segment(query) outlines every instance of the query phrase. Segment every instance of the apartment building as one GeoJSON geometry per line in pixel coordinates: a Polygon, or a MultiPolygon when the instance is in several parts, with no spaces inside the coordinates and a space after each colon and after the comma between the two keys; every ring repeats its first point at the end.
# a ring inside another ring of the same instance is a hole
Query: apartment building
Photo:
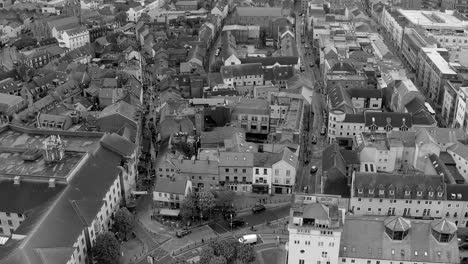
{"type": "Polygon", "coordinates": [[[346,114],[343,110],[335,109],[329,112],[328,136],[328,142],[331,143],[336,141],[342,146],[352,146],[354,136],[362,132],[376,132],[407,131],[411,129],[413,125],[412,115],[407,113],[385,112],[375,112],[365,111],[364,113],[354,114],[346,114]]]}
{"type": "Polygon", "coordinates": [[[449,48],[468,47],[468,31],[464,30],[463,31],[445,30],[433,31],[435,30],[429,32],[427,36],[430,36],[437,40],[441,47],[445,48],[449,48]]]}
{"type": "Polygon", "coordinates": [[[222,66],[220,71],[224,84],[231,86],[249,86],[264,85],[264,74],[263,69],[261,63],[247,63],[249,64],[230,65],[226,66],[222,66]]]}
{"type": "Polygon", "coordinates": [[[231,115],[231,123],[235,125],[236,127],[244,129],[248,133],[265,134],[269,134],[270,119],[270,115],[269,104],[267,100],[262,99],[244,98],[240,98],[238,102],[234,106],[231,115]]]}
{"type": "Polygon", "coordinates": [[[277,28],[272,28],[271,24],[275,20],[283,17],[283,13],[282,8],[272,7],[243,7],[237,6],[231,17],[228,22],[235,25],[259,25],[261,28],[266,30],[267,35],[271,35],[277,28]]]}
{"type": "MultiPolygon", "coordinates": [[[[93,150],[93,152],[78,153],[65,150],[59,137],[54,136],[48,137],[44,143],[46,147],[44,155],[36,160],[30,161],[22,166],[30,166],[32,174],[17,176],[13,179],[4,179],[2,183],[15,185],[10,191],[18,191],[23,187],[29,189],[29,193],[15,201],[15,206],[26,205],[24,209],[36,203],[37,207],[23,214],[5,214],[13,224],[24,216],[29,225],[36,228],[22,228],[22,222],[16,230],[9,230],[10,235],[3,246],[4,250],[0,262],[5,263],[43,264],[50,263],[60,263],[83,264],[88,262],[97,235],[109,229],[113,222],[114,213],[125,201],[124,178],[130,176],[119,167],[123,162],[124,157],[131,154],[133,150],[129,141],[118,135],[108,138],[99,139],[99,135],[93,135],[88,133],[86,139],[92,145],[80,149],[82,151],[93,150]],[[63,166],[55,166],[54,175],[40,175],[45,171],[41,167],[45,160],[52,163],[62,160],[63,166]],[[52,251],[58,254],[48,254],[52,251]]],[[[76,146],[76,139],[69,139],[70,147],[76,146]]],[[[15,162],[14,157],[9,157],[2,163],[15,162]]],[[[74,137],[84,136],[84,134],[75,132],[74,137]]],[[[0,195],[8,195],[3,191],[0,195]]]]}
{"type": "Polygon", "coordinates": [[[287,264],[298,264],[339,263],[339,257],[340,241],[343,228],[344,212],[339,210],[337,205],[329,206],[319,203],[306,203],[302,204],[294,204],[290,211],[290,218],[288,226],[289,235],[287,264]]]}
{"type": "Polygon", "coordinates": [[[221,186],[229,188],[234,191],[239,192],[251,192],[252,186],[253,172],[252,172],[254,165],[254,154],[247,152],[219,152],[219,182],[221,186]]]}
{"type": "Polygon", "coordinates": [[[437,41],[433,38],[427,36],[425,31],[421,29],[415,28],[409,27],[411,28],[405,28],[402,40],[402,46],[401,53],[404,61],[413,74],[417,73],[418,67],[418,57],[422,47],[437,48],[437,41]]]}
{"type": "Polygon", "coordinates": [[[353,175],[350,203],[350,209],[354,215],[392,215],[408,217],[434,217],[439,218],[444,216],[444,201],[446,197],[444,178],[439,175],[409,174],[397,174],[358,172],[353,175]]]}
{"type": "Polygon", "coordinates": [[[164,208],[179,209],[182,202],[192,191],[192,182],[189,180],[183,180],[169,179],[163,178],[158,180],[153,191],[153,203],[160,208],[164,208]]]}
{"type": "Polygon", "coordinates": [[[59,39],[59,42],[64,42],[63,46],[71,50],[77,49],[90,43],[90,38],[89,31],[84,27],[79,27],[77,28],[70,29],[64,31],[59,39]]]}
{"type": "Polygon", "coordinates": [[[391,173],[397,170],[401,170],[412,167],[413,165],[415,150],[415,133],[407,131],[392,131],[389,133],[375,133],[363,132],[355,136],[355,147],[359,154],[360,163],[374,164],[375,168],[380,172],[386,172],[391,173]]]}
{"type": "Polygon", "coordinates": [[[407,19],[402,16],[399,12],[392,7],[383,8],[381,15],[381,23],[382,25],[390,36],[393,43],[398,49],[401,49],[402,43],[403,33],[406,27],[409,23],[407,19]]]}
{"type": "MultiPolygon", "coordinates": [[[[458,95],[461,85],[462,84],[457,82],[451,81],[447,81],[444,85],[444,94],[442,106],[442,119],[444,123],[447,127],[455,127],[455,120],[457,107],[457,103],[458,95]]],[[[462,110],[464,109],[459,109],[462,110]]]]}
{"type": "MultiPolygon", "coordinates": [[[[195,192],[200,190],[207,189],[216,189],[219,185],[219,170],[217,161],[207,160],[187,160],[179,160],[178,166],[178,177],[175,178],[180,178],[190,180],[193,186],[193,189],[195,192]]],[[[177,160],[173,162],[177,165],[177,160]]]]}
{"type": "Polygon", "coordinates": [[[412,263],[459,263],[459,253],[457,237],[457,226],[448,219],[422,220],[417,220],[405,218],[398,216],[344,216],[344,211],[340,210],[336,202],[320,201],[310,202],[305,200],[300,203],[295,203],[291,209],[289,225],[288,264],[348,263],[373,264],[398,262],[407,264],[412,263]]]}
{"type": "Polygon", "coordinates": [[[442,97],[444,93],[443,86],[446,81],[455,80],[457,79],[457,74],[450,66],[441,54],[447,54],[448,50],[439,48],[422,48],[419,54],[419,63],[417,75],[417,82],[422,90],[435,104],[442,104],[442,97]]]}
{"type": "Polygon", "coordinates": [[[467,121],[468,113],[467,105],[468,99],[468,87],[459,87],[457,92],[456,95],[455,105],[454,118],[455,116],[453,127],[457,128],[461,128],[463,131],[468,132],[468,119],[467,121]]]}
{"type": "Polygon", "coordinates": [[[134,22],[136,23],[140,18],[142,14],[146,12],[145,8],[142,6],[138,6],[134,7],[130,7],[128,11],[126,11],[127,15],[127,20],[130,22],[134,22]]]}
{"type": "Polygon", "coordinates": [[[292,193],[295,183],[298,164],[298,155],[287,148],[286,147],[283,151],[281,159],[272,165],[272,192],[279,194],[288,194],[292,193]]]}
{"type": "Polygon", "coordinates": [[[252,192],[257,193],[265,193],[272,194],[272,170],[273,164],[277,162],[282,159],[281,153],[254,153],[253,181],[252,184],[252,192]]]}

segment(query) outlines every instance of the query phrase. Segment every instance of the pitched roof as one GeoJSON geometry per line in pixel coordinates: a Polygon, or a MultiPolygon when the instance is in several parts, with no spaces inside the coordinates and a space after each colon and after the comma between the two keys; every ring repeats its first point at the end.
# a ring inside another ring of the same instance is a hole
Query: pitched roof
{"type": "Polygon", "coordinates": [[[285,148],[283,151],[282,156],[282,160],[289,164],[290,165],[295,168],[298,166],[298,156],[288,148],[285,148]]]}
{"type": "Polygon", "coordinates": [[[347,216],[344,222],[343,231],[340,244],[340,257],[364,259],[377,259],[396,262],[447,263],[455,263],[459,262],[458,244],[457,239],[453,239],[447,243],[439,243],[432,235],[432,226],[438,228],[439,220],[427,221],[429,220],[420,220],[400,219],[403,226],[410,225],[407,236],[401,240],[393,240],[385,233],[385,223],[386,217],[379,217],[347,216]]]}
{"type": "MultiPolygon", "coordinates": [[[[206,160],[181,160],[178,164],[177,166],[179,169],[181,173],[188,173],[205,174],[210,176],[208,177],[212,177],[212,175],[218,175],[219,173],[218,166],[218,162],[214,161],[206,160]]],[[[176,162],[173,163],[177,164],[176,162]]]]}
{"type": "Polygon", "coordinates": [[[263,75],[263,71],[261,63],[249,63],[251,64],[230,65],[226,66],[222,66],[220,71],[223,79],[230,78],[241,77],[249,75],[263,75]]]}
{"type": "Polygon", "coordinates": [[[31,228],[26,229],[24,234],[28,238],[21,241],[19,246],[2,260],[3,263],[41,264],[56,263],[64,258],[62,254],[50,254],[51,259],[47,258],[45,263],[40,255],[36,254],[36,250],[43,248],[72,247],[81,233],[82,233],[86,224],[78,214],[71,201],[100,201],[101,207],[104,202],[104,197],[112,184],[118,179],[120,170],[116,167],[120,165],[121,157],[115,153],[99,146],[80,167],[63,192],[51,206],[49,210],[43,211],[41,215],[32,223],[27,223],[31,228]]]}
{"type": "Polygon", "coordinates": [[[237,6],[236,8],[236,12],[239,16],[244,17],[260,17],[264,16],[269,17],[281,17],[282,15],[282,10],[281,8],[271,7],[241,7],[237,6]]]}
{"type": "Polygon", "coordinates": [[[329,101],[332,109],[339,109],[346,113],[355,113],[354,105],[353,104],[350,96],[349,95],[342,86],[338,85],[339,86],[334,86],[329,88],[329,101]]]}
{"type": "Polygon", "coordinates": [[[271,168],[272,165],[280,160],[281,160],[283,155],[280,153],[274,153],[256,152],[258,153],[254,153],[254,166],[257,167],[262,167],[271,168]]]}
{"type": "Polygon", "coordinates": [[[446,188],[447,196],[447,200],[452,201],[468,201],[468,184],[447,184],[446,188]]]}
{"type": "Polygon", "coordinates": [[[242,64],[256,63],[261,63],[263,67],[270,66],[272,66],[276,64],[283,65],[294,65],[298,64],[298,62],[299,58],[295,56],[282,56],[280,57],[252,57],[240,58],[240,60],[242,64]]]}
{"type": "Polygon", "coordinates": [[[374,124],[380,127],[384,127],[389,124],[394,128],[406,126],[406,127],[411,128],[412,126],[412,121],[411,114],[406,113],[390,112],[364,112],[365,125],[368,127],[374,124]]]}
{"type": "Polygon", "coordinates": [[[119,135],[114,133],[109,134],[109,133],[103,136],[101,140],[101,145],[106,148],[113,151],[113,152],[117,153],[123,157],[130,156],[133,154],[136,148],[136,145],[122,136],[119,135]]]}
{"type": "Polygon", "coordinates": [[[375,197],[401,199],[442,199],[445,197],[439,197],[436,192],[444,192],[445,186],[444,180],[442,176],[438,175],[410,174],[399,174],[377,173],[359,172],[355,174],[353,185],[354,187],[353,193],[355,197],[375,197]],[[405,195],[405,191],[410,191],[409,195],[405,195]],[[379,190],[384,190],[383,194],[380,194],[379,190]],[[394,191],[394,195],[390,194],[390,191],[394,191]],[[422,193],[419,197],[418,195],[418,191],[422,193]],[[432,197],[428,194],[432,192],[432,197]],[[362,193],[358,193],[360,189],[362,193]]]}
{"type": "Polygon", "coordinates": [[[253,167],[254,162],[253,164],[254,159],[253,157],[253,153],[243,152],[220,152],[219,159],[219,166],[228,167],[253,167]]]}
{"type": "Polygon", "coordinates": [[[185,192],[187,185],[188,180],[175,180],[164,178],[159,178],[157,181],[156,185],[154,187],[154,191],[157,192],[169,193],[178,194],[185,194],[185,192]]]}
{"type": "Polygon", "coordinates": [[[19,89],[19,88],[15,81],[11,78],[8,78],[1,81],[0,82],[0,93],[4,93],[9,94],[7,93],[13,92],[19,89]]]}
{"type": "Polygon", "coordinates": [[[358,88],[349,88],[351,89],[346,89],[346,91],[352,99],[353,98],[382,98],[383,96],[383,89],[376,89],[358,88]]]}

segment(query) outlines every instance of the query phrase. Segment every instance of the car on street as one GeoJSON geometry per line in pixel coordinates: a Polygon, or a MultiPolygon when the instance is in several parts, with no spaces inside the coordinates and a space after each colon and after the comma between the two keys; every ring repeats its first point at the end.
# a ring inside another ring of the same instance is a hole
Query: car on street
{"type": "Polygon", "coordinates": [[[326,132],[327,128],[324,126],[322,126],[320,134],[322,135],[322,136],[326,134],[326,132]]]}
{"type": "Polygon", "coordinates": [[[219,56],[221,51],[221,47],[219,48],[217,48],[215,55],[217,58],[219,56]]]}
{"type": "Polygon", "coordinates": [[[312,174],[316,173],[318,171],[318,167],[316,166],[312,166],[310,172],[312,174]]]}
{"type": "Polygon", "coordinates": [[[232,228],[240,227],[245,225],[245,221],[243,219],[237,218],[230,221],[229,222],[229,226],[232,228]]]}
{"type": "Polygon", "coordinates": [[[247,234],[249,235],[245,235],[239,238],[239,242],[243,244],[256,244],[258,240],[258,235],[254,234],[247,234]]]}
{"type": "Polygon", "coordinates": [[[255,205],[252,209],[252,212],[255,213],[259,213],[266,210],[265,206],[261,204],[259,204],[255,205]]]}
{"type": "Polygon", "coordinates": [[[316,144],[317,142],[317,138],[314,134],[312,137],[312,144],[316,144]]]}
{"type": "Polygon", "coordinates": [[[185,229],[183,230],[181,230],[176,232],[176,236],[179,238],[181,238],[191,233],[191,230],[185,229]]]}

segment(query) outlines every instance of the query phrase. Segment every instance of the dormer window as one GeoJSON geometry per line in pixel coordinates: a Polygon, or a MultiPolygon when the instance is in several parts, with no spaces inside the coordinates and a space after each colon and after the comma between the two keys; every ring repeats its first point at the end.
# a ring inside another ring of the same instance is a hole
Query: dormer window
{"type": "Polygon", "coordinates": [[[388,132],[392,131],[393,129],[394,128],[390,125],[386,125],[385,127],[385,131],[388,132]]]}
{"type": "Polygon", "coordinates": [[[438,197],[442,197],[443,195],[443,193],[442,192],[438,192],[437,196],[438,194],[438,197]]]}
{"type": "Polygon", "coordinates": [[[384,195],[385,193],[385,191],[383,190],[379,190],[379,195],[384,195]]]}
{"type": "Polygon", "coordinates": [[[417,191],[417,196],[422,196],[422,191],[417,191]]]}
{"type": "Polygon", "coordinates": [[[377,130],[378,129],[377,125],[373,124],[369,127],[369,130],[373,132],[377,130]]]}
{"type": "Polygon", "coordinates": [[[405,194],[407,196],[411,195],[411,193],[408,189],[407,191],[406,189],[405,194]]]}
{"type": "Polygon", "coordinates": [[[373,189],[369,189],[369,194],[374,194],[374,190],[373,189]]]}
{"type": "Polygon", "coordinates": [[[363,189],[361,188],[359,188],[358,191],[359,194],[362,194],[363,193],[363,189]]]}
{"type": "Polygon", "coordinates": [[[429,197],[433,197],[434,193],[435,192],[428,192],[429,197]]]}
{"type": "Polygon", "coordinates": [[[389,193],[390,195],[394,195],[394,190],[390,190],[389,193]]]}

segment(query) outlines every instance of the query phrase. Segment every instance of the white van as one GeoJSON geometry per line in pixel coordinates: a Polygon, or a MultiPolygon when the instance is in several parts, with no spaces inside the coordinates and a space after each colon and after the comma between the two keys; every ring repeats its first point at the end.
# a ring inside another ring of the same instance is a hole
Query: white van
{"type": "Polygon", "coordinates": [[[258,235],[254,234],[248,234],[250,235],[245,235],[239,238],[239,242],[243,244],[256,244],[258,240],[258,235]]]}

